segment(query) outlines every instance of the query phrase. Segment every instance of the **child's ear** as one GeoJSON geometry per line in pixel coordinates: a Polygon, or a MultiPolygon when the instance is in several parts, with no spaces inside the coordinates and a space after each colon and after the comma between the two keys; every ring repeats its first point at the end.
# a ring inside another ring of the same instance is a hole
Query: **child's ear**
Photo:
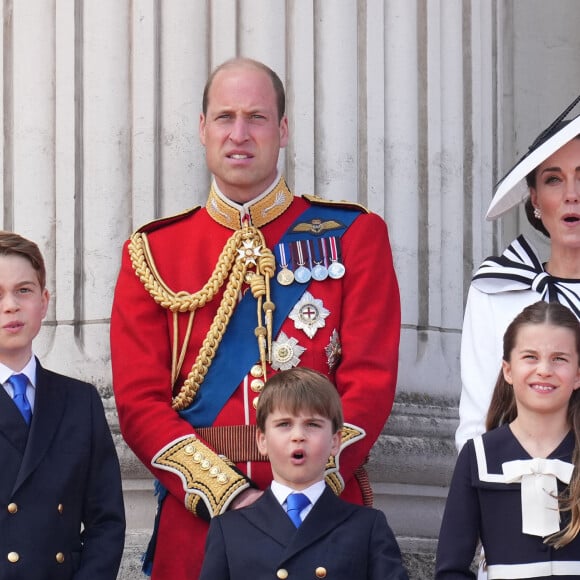
{"type": "Polygon", "coordinates": [[[340,450],[340,446],[342,438],[342,431],[340,428],[337,432],[332,435],[331,455],[336,456],[340,450]]]}
{"type": "Polygon", "coordinates": [[[576,390],[580,387],[580,367],[579,367],[573,389],[576,390]]]}
{"type": "Polygon", "coordinates": [[[262,455],[267,456],[267,443],[265,433],[258,428],[257,427],[256,434],[256,442],[258,450],[262,455]]]}
{"type": "Polygon", "coordinates": [[[42,318],[44,319],[47,313],[50,299],[50,295],[49,290],[45,288],[42,292],[42,318]]]}
{"type": "Polygon", "coordinates": [[[504,378],[509,385],[513,384],[511,372],[511,367],[510,363],[504,360],[502,362],[502,370],[504,378]]]}

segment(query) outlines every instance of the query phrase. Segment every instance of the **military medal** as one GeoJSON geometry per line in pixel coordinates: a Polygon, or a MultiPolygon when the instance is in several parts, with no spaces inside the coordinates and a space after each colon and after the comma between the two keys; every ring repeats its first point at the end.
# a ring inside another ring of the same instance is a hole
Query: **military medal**
{"type": "Polygon", "coordinates": [[[281,243],[277,245],[280,258],[280,265],[281,269],[277,275],[277,279],[278,283],[284,286],[291,285],[294,281],[294,275],[292,271],[288,268],[288,264],[286,254],[285,244],[281,243]]]}
{"type": "Polygon", "coordinates": [[[286,286],[292,284],[294,281],[294,274],[287,268],[283,268],[277,275],[277,280],[281,286],[286,286]]]}
{"type": "Polygon", "coordinates": [[[341,359],[342,349],[338,332],[335,328],[331,335],[329,344],[325,348],[325,353],[327,356],[327,361],[330,374],[331,373],[335,372],[337,366],[341,359]]]}
{"type": "Polygon", "coordinates": [[[303,284],[307,283],[311,278],[311,272],[304,266],[299,266],[296,270],[294,274],[295,280],[300,283],[303,284]]]}
{"type": "Polygon", "coordinates": [[[296,254],[296,259],[295,261],[298,265],[294,273],[294,276],[297,282],[304,284],[310,281],[311,277],[312,277],[310,269],[305,266],[305,262],[304,253],[301,241],[298,241],[293,244],[292,248],[296,254]]]}
{"type": "Polygon", "coordinates": [[[343,264],[339,262],[333,262],[329,265],[328,272],[329,276],[334,279],[339,279],[343,277],[345,273],[345,268],[343,264]]]}
{"type": "Polygon", "coordinates": [[[298,340],[292,337],[289,338],[284,332],[280,332],[279,336],[272,344],[272,361],[271,365],[274,370],[288,370],[293,367],[296,367],[300,362],[300,357],[306,349],[298,344],[298,340]]]}
{"type": "Polygon", "coordinates": [[[242,246],[242,247],[237,249],[238,254],[238,258],[244,261],[247,266],[252,265],[257,266],[256,259],[262,256],[261,245],[256,244],[255,240],[244,240],[242,246]]]}
{"type": "Polygon", "coordinates": [[[328,270],[326,267],[326,257],[324,256],[325,252],[321,251],[323,247],[321,243],[321,240],[317,239],[318,240],[308,240],[309,248],[313,247],[313,251],[314,257],[313,256],[314,265],[312,269],[312,278],[317,281],[321,281],[325,280],[328,276],[328,270]]]}
{"type": "Polygon", "coordinates": [[[312,340],[318,329],[325,327],[325,320],[331,312],[323,306],[322,300],[315,299],[307,290],[293,308],[289,316],[294,322],[296,328],[304,331],[307,336],[312,340]]]}
{"type": "Polygon", "coordinates": [[[316,263],[312,270],[312,278],[317,281],[322,281],[328,278],[329,274],[327,268],[325,268],[322,264],[316,263]]]}
{"type": "Polygon", "coordinates": [[[328,240],[330,248],[330,257],[331,263],[328,268],[328,273],[331,278],[335,279],[339,279],[344,276],[346,271],[345,266],[341,263],[340,258],[340,247],[335,237],[329,237],[328,240]]]}

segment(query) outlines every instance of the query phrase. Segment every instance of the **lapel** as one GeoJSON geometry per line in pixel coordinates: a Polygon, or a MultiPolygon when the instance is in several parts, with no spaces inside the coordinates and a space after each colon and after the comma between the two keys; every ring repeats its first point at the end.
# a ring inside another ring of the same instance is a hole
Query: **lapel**
{"type": "Polygon", "coordinates": [[[332,490],[327,486],[322,494],[298,530],[293,536],[285,551],[282,555],[283,561],[290,559],[296,554],[312,546],[331,531],[335,529],[349,519],[357,507],[338,498],[332,490]]]}
{"type": "Polygon", "coordinates": [[[267,534],[285,548],[281,555],[280,565],[298,553],[311,546],[330,531],[334,529],[350,517],[357,507],[338,498],[330,488],[326,488],[298,530],[294,526],[268,487],[260,499],[253,504],[253,509],[245,509],[243,512],[248,521],[267,534]]]}
{"type": "Polygon", "coordinates": [[[14,492],[37,467],[43,459],[53,442],[54,437],[63,417],[66,405],[66,392],[62,384],[55,379],[55,375],[44,369],[37,359],[37,379],[35,399],[35,405],[28,438],[21,467],[15,485],[14,492]]]}
{"type": "Polygon", "coordinates": [[[13,447],[19,451],[21,455],[24,454],[29,429],[13,401],[0,383],[0,436],[6,439],[13,447]]]}
{"type": "Polygon", "coordinates": [[[248,521],[263,532],[269,535],[278,543],[283,546],[287,546],[292,538],[296,533],[296,528],[280,505],[269,487],[268,487],[260,498],[251,507],[240,512],[244,514],[248,521]]]}

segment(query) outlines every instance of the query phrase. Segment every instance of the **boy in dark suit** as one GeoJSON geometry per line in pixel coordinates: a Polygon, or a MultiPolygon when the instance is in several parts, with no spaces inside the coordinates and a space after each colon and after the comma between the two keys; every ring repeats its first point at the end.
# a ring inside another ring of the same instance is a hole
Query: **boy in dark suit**
{"type": "Polygon", "coordinates": [[[49,293],[45,286],[46,276],[43,258],[36,244],[11,232],[0,231],[0,384],[0,508],[0,577],[21,580],[115,580],[123,553],[125,522],[119,463],[100,397],[96,389],[91,385],[44,369],[32,353],[32,342],[38,333],[48,308],[49,293]]]}
{"type": "MultiPolygon", "coordinates": [[[[257,410],[257,445],[261,454],[269,456],[274,481],[258,500],[243,509],[231,510],[212,520],[207,540],[201,580],[292,579],[320,578],[352,580],[406,580],[408,576],[403,567],[399,547],[383,513],[375,509],[353,505],[340,499],[325,482],[331,476],[338,477],[338,457],[341,447],[341,431],[348,431],[348,425],[344,426],[340,398],[335,386],[323,375],[302,366],[276,374],[268,380],[260,397],[257,410]]],[[[343,438],[343,445],[349,441],[343,438]]]]}

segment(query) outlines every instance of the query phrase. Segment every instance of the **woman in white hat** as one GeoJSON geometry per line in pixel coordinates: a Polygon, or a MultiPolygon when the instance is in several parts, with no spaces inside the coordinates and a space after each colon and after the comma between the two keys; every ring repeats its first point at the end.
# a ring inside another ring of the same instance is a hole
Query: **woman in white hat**
{"type": "Polygon", "coordinates": [[[495,219],[520,203],[525,202],[527,216],[532,225],[550,238],[550,258],[543,264],[531,244],[521,235],[499,256],[486,259],[474,276],[469,291],[463,327],[461,350],[462,389],[459,409],[460,423],[456,433],[456,445],[459,450],[467,440],[484,432],[487,412],[502,359],[502,337],[508,325],[523,308],[541,299],[550,302],[557,301],[568,307],[580,318],[580,114],[571,120],[564,120],[580,101],[580,95],[533,143],[529,151],[499,183],[487,214],[487,219],[495,219]]]}

